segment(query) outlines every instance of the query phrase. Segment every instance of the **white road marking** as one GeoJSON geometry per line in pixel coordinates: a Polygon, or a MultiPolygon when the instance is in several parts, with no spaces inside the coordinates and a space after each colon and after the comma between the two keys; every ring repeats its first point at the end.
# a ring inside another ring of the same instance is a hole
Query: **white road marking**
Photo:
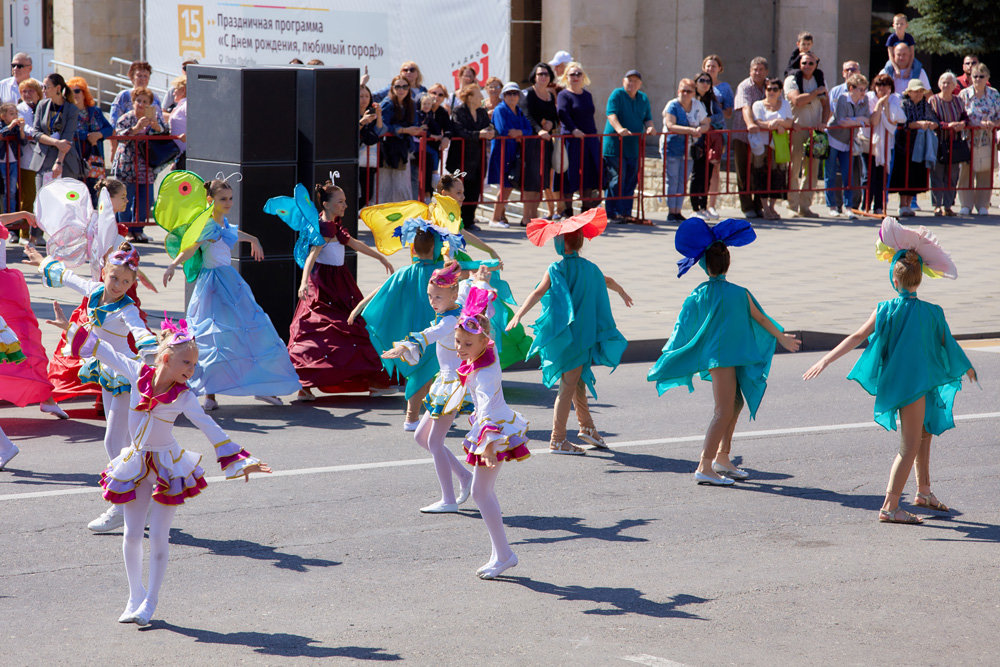
{"type": "Polygon", "coordinates": [[[663,658],[646,654],[641,654],[632,656],[623,656],[622,660],[628,661],[652,667],[686,667],[683,663],[673,661],[663,658]]]}
{"type": "MultiPolygon", "coordinates": [[[[432,458],[422,458],[297,469],[275,471],[269,475],[256,478],[261,479],[329,473],[335,473],[430,464],[434,462],[432,458]]],[[[882,428],[873,422],[822,425],[738,432],[733,437],[738,439],[796,435],[816,433],[877,428],[882,428]]],[[[69,495],[98,493],[101,488],[88,486],[54,490],[0,495],[0,501],[22,500],[69,495]]],[[[607,443],[615,450],[635,447],[696,442],[701,442],[704,438],[703,434],[687,436],[616,442],[607,443]]],[[[1000,412],[955,415],[955,421],[974,421],[1000,418],[1000,412]]],[[[532,450],[532,455],[549,454],[548,448],[543,446],[532,450]]],[[[224,476],[205,477],[207,482],[213,483],[226,481],[224,476]]]]}

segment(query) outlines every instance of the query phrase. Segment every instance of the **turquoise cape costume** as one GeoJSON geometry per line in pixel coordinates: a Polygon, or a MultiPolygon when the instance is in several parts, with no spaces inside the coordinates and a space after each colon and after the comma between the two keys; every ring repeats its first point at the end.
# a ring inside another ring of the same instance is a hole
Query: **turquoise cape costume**
{"type": "MultiPolygon", "coordinates": [[[[407,220],[394,232],[404,245],[411,245],[417,231],[431,231],[435,236],[435,259],[414,258],[412,264],[392,274],[383,284],[362,312],[373,345],[379,353],[391,349],[396,341],[404,340],[411,332],[423,330],[436,316],[427,299],[427,285],[434,270],[442,267],[441,250],[445,240],[452,247],[461,247],[465,244],[462,238],[426,220],[413,218],[407,220]]],[[[435,346],[429,345],[417,364],[411,365],[400,359],[382,359],[383,366],[390,375],[395,373],[406,379],[405,396],[407,400],[434,378],[439,370],[435,346]]]]}
{"type": "MultiPolygon", "coordinates": [[[[961,378],[973,365],[952,335],[941,307],[918,299],[915,292],[897,289],[898,297],[878,304],[874,331],[869,338],[867,346],[847,377],[857,382],[869,393],[875,396],[874,421],[888,430],[896,430],[898,410],[922,397],[926,397],[924,427],[931,434],[938,435],[955,426],[952,411],[956,394],[961,388],[961,378]]],[[[885,218],[876,245],[877,254],[882,260],[891,257],[890,283],[894,264],[909,249],[920,255],[923,272],[933,277],[957,277],[957,272],[950,258],[938,245],[936,238],[925,229],[915,230],[903,226],[891,218],[885,218]]]]}
{"type": "MultiPolygon", "coordinates": [[[[660,357],[648,372],[647,379],[655,383],[659,395],[674,387],[685,386],[693,392],[692,376],[698,373],[703,380],[711,380],[709,369],[731,367],[735,369],[738,384],[753,419],[763,397],[776,342],[773,336],[751,317],[749,299],[763,313],[761,306],[747,289],[728,282],[723,274],[710,278],[696,287],[684,302],[672,333],[663,349],[660,357]]],[[[695,264],[702,261],[705,250],[714,243],[721,242],[728,246],[743,246],[757,238],[749,222],[728,218],[711,228],[700,218],[690,218],[681,223],[675,237],[675,247],[685,257],[678,262],[680,277],[695,264]]],[[[780,331],[781,326],[768,317],[780,331]]]]}
{"type": "Polygon", "coordinates": [[[527,356],[539,355],[544,384],[550,388],[557,386],[562,374],[583,366],[581,378],[596,399],[595,377],[591,367],[601,365],[616,369],[628,342],[616,327],[604,275],[597,265],[581,257],[576,252],[566,253],[562,234],[581,230],[586,238],[594,238],[604,231],[607,221],[604,209],[596,208],[562,221],[553,222],[537,219],[528,224],[528,239],[540,247],[554,238],[557,251],[564,258],[549,265],[547,272],[551,285],[541,300],[542,311],[533,326],[535,337],[527,356]]]}

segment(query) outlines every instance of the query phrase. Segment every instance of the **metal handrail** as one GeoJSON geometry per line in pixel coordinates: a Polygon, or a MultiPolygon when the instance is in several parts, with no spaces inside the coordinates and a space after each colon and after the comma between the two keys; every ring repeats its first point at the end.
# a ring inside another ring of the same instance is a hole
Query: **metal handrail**
{"type": "MultiPolygon", "coordinates": [[[[49,59],[49,66],[54,66],[69,68],[76,73],[80,73],[97,78],[97,84],[92,92],[94,97],[105,111],[110,111],[114,99],[121,90],[129,89],[133,87],[131,80],[121,74],[112,74],[53,59],[49,59]],[[108,87],[103,87],[101,83],[102,79],[111,82],[108,87]]],[[[168,91],[164,88],[150,85],[149,89],[163,96],[168,91]]]]}

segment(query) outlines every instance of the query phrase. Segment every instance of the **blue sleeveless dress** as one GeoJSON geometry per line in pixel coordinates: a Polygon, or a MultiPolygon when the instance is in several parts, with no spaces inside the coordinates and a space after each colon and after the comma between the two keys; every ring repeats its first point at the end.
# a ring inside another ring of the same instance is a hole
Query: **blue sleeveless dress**
{"type": "MultiPolygon", "coordinates": [[[[750,419],[754,418],[764,394],[776,342],[773,336],[751,317],[748,296],[763,314],[763,309],[746,288],[727,282],[724,274],[711,277],[696,287],[684,303],[673,330],[659,358],[648,372],[646,379],[655,383],[659,395],[674,387],[687,386],[690,392],[694,391],[692,376],[698,373],[702,379],[710,381],[709,369],[734,367],[740,390],[749,409],[750,419]]],[[[777,329],[782,328],[772,319],[777,329]]]]}
{"type": "Polygon", "coordinates": [[[196,394],[255,395],[270,395],[281,396],[296,393],[301,387],[298,376],[290,360],[286,346],[277,333],[270,319],[257,303],[250,288],[231,264],[231,251],[237,240],[237,230],[224,218],[222,226],[212,221],[207,224],[201,238],[202,267],[195,281],[186,313],[188,324],[194,334],[199,352],[198,369],[188,385],[196,394]]]}
{"type": "Polygon", "coordinates": [[[961,378],[973,365],[952,335],[940,306],[919,300],[914,292],[901,291],[899,297],[877,304],[875,329],[869,338],[867,346],[847,377],[857,382],[869,393],[875,396],[874,421],[888,430],[896,430],[898,409],[926,396],[924,427],[932,435],[938,435],[955,426],[952,411],[955,397],[961,386],[961,378]]]}

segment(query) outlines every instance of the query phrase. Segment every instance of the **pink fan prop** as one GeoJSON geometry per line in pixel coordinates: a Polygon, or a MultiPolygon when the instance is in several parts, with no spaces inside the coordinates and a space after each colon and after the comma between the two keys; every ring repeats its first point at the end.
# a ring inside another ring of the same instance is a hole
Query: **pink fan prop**
{"type": "Polygon", "coordinates": [[[913,250],[919,254],[925,266],[930,269],[936,274],[946,278],[957,279],[957,269],[949,253],[944,250],[935,236],[929,230],[922,226],[916,229],[902,225],[894,218],[886,217],[882,223],[879,235],[880,241],[887,246],[896,250],[913,250]]]}

